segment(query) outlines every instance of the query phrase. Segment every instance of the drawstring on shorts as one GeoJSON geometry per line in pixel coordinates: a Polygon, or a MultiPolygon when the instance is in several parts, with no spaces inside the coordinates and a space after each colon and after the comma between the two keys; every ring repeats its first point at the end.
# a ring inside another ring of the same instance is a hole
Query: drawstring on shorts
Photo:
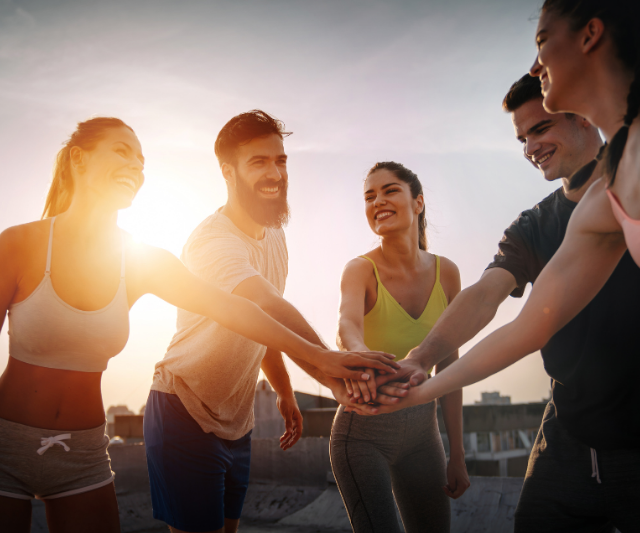
{"type": "Polygon", "coordinates": [[[38,455],[43,455],[48,449],[57,444],[58,445],[63,446],[66,452],[70,451],[70,447],[65,443],[61,440],[71,439],[71,434],[67,433],[68,434],[61,434],[56,436],[41,438],[41,445],[42,447],[37,450],[38,455]]]}
{"type": "Polygon", "coordinates": [[[591,448],[590,447],[591,455],[592,469],[592,473],[591,478],[596,477],[597,483],[601,484],[601,480],[599,474],[599,470],[597,458],[597,453],[595,449],[591,448]]]}

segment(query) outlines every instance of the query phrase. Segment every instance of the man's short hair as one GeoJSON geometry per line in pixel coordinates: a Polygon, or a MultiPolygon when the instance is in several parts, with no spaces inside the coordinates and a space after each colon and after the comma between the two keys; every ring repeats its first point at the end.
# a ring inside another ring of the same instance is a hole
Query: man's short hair
{"type": "MultiPolygon", "coordinates": [[[[531,100],[543,98],[541,83],[539,77],[533,77],[527,73],[521,78],[513,84],[503,100],[502,107],[505,112],[514,112],[523,105],[531,100]]],[[[570,120],[575,119],[575,114],[571,113],[565,113],[565,117],[570,120]]]]}
{"type": "Polygon", "coordinates": [[[220,164],[225,163],[235,164],[235,158],[238,147],[246,144],[257,138],[273,134],[278,135],[281,139],[292,133],[285,131],[285,126],[283,122],[273,117],[261,110],[256,109],[248,112],[242,113],[234,117],[225,124],[219,133],[214,146],[216,156],[220,164]]]}
{"type": "Polygon", "coordinates": [[[540,80],[538,77],[533,77],[527,73],[512,85],[507,94],[504,98],[502,106],[504,111],[509,112],[513,112],[526,103],[532,100],[543,98],[540,80]]]}

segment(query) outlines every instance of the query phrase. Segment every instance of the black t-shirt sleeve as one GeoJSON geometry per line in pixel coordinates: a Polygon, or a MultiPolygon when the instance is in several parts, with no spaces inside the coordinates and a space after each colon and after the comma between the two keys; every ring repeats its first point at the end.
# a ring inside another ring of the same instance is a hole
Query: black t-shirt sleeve
{"type": "Polygon", "coordinates": [[[537,259],[534,252],[529,244],[532,237],[528,234],[532,231],[530,216],[525,212],[520,215],[505,231],[503,236],[499,244],[499,249],[492,262],[488,265],[487,269],[492,268],[501,268],[506,270],[512,274],[516,280],[517,286],[511,294],[512,297],[522,297],[525,287],[528,282],[532,282],[535,278],[531,270],[532,266],[538,263],[537,259]]]}

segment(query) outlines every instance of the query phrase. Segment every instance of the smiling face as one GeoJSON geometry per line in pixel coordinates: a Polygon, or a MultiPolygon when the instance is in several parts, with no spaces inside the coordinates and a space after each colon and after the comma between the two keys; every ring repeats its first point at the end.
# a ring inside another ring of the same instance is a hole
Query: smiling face
{"type": "Polygon", "coordinates": [[[381,169],[373,172],[367,176],[364,185],[364,195],[366,216],[373,232],[382,237],[399,232],[409,232],[413,235],[418,235],[418,218],[424,207],[423,195],[419,195],[415,200],[412,196],[409,184],[401,180],[392,172],[386,169],[381,169]]]}
{"type": "Polygon", "coordinates": [[[107,128],[93,150],[84,151],[78,147],[72,147],[70,151],[71,165],[75,191],[74,196],[99,198],[100,202],[115,210],[129,207],[144,181],[143,169],[144,165],[144,158],[139,140],[131,130],[125,127],[107,128]]]}
{"type": "Polygon", "coordinates": [[[580,113],[580,109],[575,107],[576,101],[575,94],[585,76],[585,56],[582,50],[582,32],[572,30],[570,25],[571,19],[560,16],[552,11],[544,10],[541,15],[536,33],[536,45],[539,53],[530,71],[530,75],[540,77],[545,109],[551,113],[566,112],[580,113]]]}
{"type": "Polygon", "coordinates": [[[519,107],[511,114],[517,139],[523,144],[523,151],[525,158],[541,171],[547,181],[568,177],[594,155],[591,148],[593,132],[590,124],[580,117],[575,115],[568,119],[564,113],[554,114],[549,114],[543,107],[541,98],[536,98],[525,103],[519,107]]]}
{"type": "Polygon", "coordinates": [[[262,226],[279,228],[287,223],[289,216],[289,207],[287,201],[288,176],[287,171],[287,156],[284,150],[283,139],[278,135],[273,134],[256,138],[237,148],[235,156],[235,165],[225,164],[232,168],[234,179],[230,185],[234,188],[239,204],[256,223],[262,226]]]}

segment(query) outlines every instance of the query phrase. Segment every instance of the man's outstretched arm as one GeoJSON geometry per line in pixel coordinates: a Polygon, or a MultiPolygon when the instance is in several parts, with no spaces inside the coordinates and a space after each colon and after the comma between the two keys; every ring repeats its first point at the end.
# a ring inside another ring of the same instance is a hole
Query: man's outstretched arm
{"type": "MultiPolygon", "coordinates": [[[[281,296],[272,284],[260,276],[255,276],[245,280],[234,289],[233,294],[244,297],[254,302],[273,318],[289,329],[308,341],[328,349],[326,344],[298,310],[281,296]]],[[[288,356],[308,374],[333,392],[337,401],[345,406],[351,403],[351,398],[348,394],[343,380],[328,376],[317,367],[306,361],[288,356]]],[[[377,401],[381,403],[393,403],[398,400],[385,395],[377,401]]],[[[376,412],[375,408],[367,405],[357,407],[366,412],[376,412]]],[[[392,394],[400,389],[390,388],[388,393],[392,394]]]]}

